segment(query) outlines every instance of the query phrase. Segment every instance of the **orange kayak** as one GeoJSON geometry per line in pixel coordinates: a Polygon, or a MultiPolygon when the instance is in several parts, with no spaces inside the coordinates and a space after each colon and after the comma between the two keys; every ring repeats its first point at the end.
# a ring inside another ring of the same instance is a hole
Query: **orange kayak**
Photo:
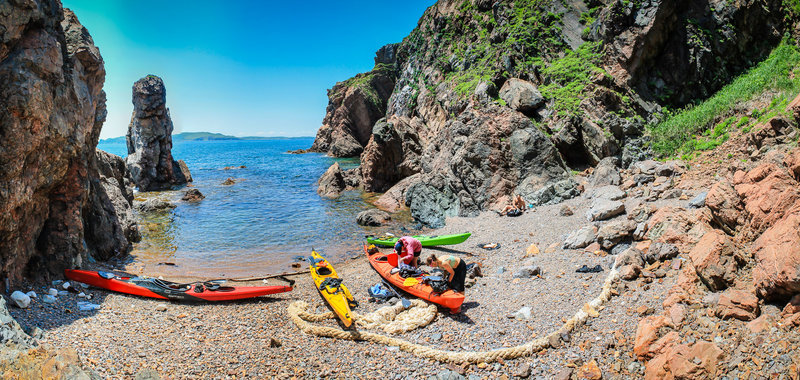
{"type": "Polygon", "coordinates": [[[451,313],[458,313],[465,299],[465,295],[452,290],[448,290],[443,293],[436,293],[429,285],[419,282],[409,286],[404,286],[405,279],[397,273],[391,275],[390,270],[396,266],[390,264],[388,255],[379,252],[370,254],[365,243],[364,250],[367,255],[372,268],[382,277],[396,287],[412,295],[440,305],[450,309],[451,313]]]}

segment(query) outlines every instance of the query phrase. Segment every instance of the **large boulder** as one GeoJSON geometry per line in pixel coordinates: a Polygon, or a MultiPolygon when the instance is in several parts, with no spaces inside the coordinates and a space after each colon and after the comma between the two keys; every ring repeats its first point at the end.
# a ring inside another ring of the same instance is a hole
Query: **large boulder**
{"type": "Polygon", "coordinates": [[[544,104],[544,98],[538,90],[532,83],[516,78],[511,78],[504,83],[499,92],[499,97],[511,108],[525,114],[531,114],[544,104]]]}
{"type": "Polygon", "coordinates": [[[733,232],[736,227],[744,223],[744,216],[740,198],[733,186],[728,181],[724,180],[714,184],[708,193],[705,199],[705,205],[711,210],[711,214],[715,223],[722,228],[729,232],[733,232]]]}
{"type": "Polygon", "coordinates": [[[370,209],[360,212],[357,216],[357,224],[364,226],[380,226],[391,220],[391,216],[384,211],[376,209],[370,209]]]}
{"type": "Polygon", "coordinates": [[[611,222],[602,226],[598,231],[597,236],[597,240],[604,249],[609,249],[624,239],[629,238],[637,227],[637,223],[632,220],[625,219],[611,222]]]}
{"type": "Polygon", "coordinates": [[[599,221],[609,219],[622,214],[625,212],[625,206],[622,202],[609,200],[608,199],[598,198],[593,201],[591,206],[586,214],[588,221],[599,221]]]}
{"type": "Polygon", "coordinates": [[[599,162],[595,168],[590,180],[591,184],[594,186],[619,185],[621,184],[621,177],[619,169],[619,160],[615,157],[606,157],[599,162]]]}
{"type": "Polygon", "coordinates": [[[716,310],[716,315],[723,319],[728,319],[733,318],[745,321],[749,321],[758,317],[760,311],[758,298],[752,292],[738,289],[728,289],[720,295],[718,306],[716,310]]]}
{"type": "Polygon", "coordinates": [[[389,212],[396,212],[405,207],[406,207],[406,192],[410,186],[420,180],[420,174],[415,174],[402,180],[393,186],[385,193],[378,198],[373,204],[380,209],[389,212]]]}
{"type": "Polygon", "coordinates": [[[408,120],[401,118],[395,118],[391,120],[382,119],[377,121],[372,130],[372,136],[367,144],[361,157],[362,183],[366,191],[379,192],[386,191],[402,179],[409,177],[421,171],[420,158],[422,147],[419,142],[415,126],[409,124],[408,120]]]}
{"type": "Polygon", "coordinates": [[[760,297],[770,300],[775,299],[788,298],[795,294],[800,293],[800,207],[797,207],[773,226],[765,231],[752,245],[756,263],[753,269],[753,282],[760,297]]]}
{"type": "Polygon", "coordinates": [[[166,90],[162,79],[153,75],[148,75],[135,82],[132,89],[134,110],[126,137],[128,152],[126,161],[134,182],[140,191],[149,191],[169,189],[174,186],[186,184],[188,180],[180,163],[172,158],[172,138],[173,124],[166,103],[166,90]]]}
{"type": "Polygon", "coordinates": [[[318,181],[318,186],[317,193],[321,196],[327,198],[336,198],[345,190],[346,186],[343,173],[338,162],[336,162],[328,168],[318,181]]]}
{"type": "Polygon", "coordinates": [[[575,231],[568,235],[564,242],[562,247],[565,249],[577,249],[586,247],[592,243],[596,240],[597,227],[590,225],[575,231]]]}
{"type": "Polygon", "coordinates": [[[736,250],[730,238],[724,233],[718,230],[711,230],[703,236],[694,248],[690,252],[689,256],[699,278],[713,292],[723,290],[732,285],[737,276],[737,271],[739,267],[743,265],[745,260],[736,250]]]}

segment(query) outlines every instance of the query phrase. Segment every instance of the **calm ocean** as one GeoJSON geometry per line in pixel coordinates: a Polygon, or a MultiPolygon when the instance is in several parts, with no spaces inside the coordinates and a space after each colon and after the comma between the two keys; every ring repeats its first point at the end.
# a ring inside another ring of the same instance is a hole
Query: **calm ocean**
{"type": "MultiPolygon", "coordinates": [[[[322,199],[316,192],[315,182],[336,159],[315,153],[296,155],[285,153],[289,150],[307,148],[312,144],[313,138],[294,139],[205,141],[179,141],[174,144],[173,157],[186,161],[194,180],[191,186],[200,190],[207,197],[196,204],[178,201],[185,190],[157,193],[139,193],[137,197],[161,197],[173,200],[177,207],[168,212],[151,216],[141,226],[144,238],[132,252],[133,264],[146,272],[208,277],[241,277],[293,271],[289,266],[295,255],[308,255],[312,246],[335,261],[359,254],[360,248],[355,242],[362,239],[367,231],[355,223],[355,214],[369,207],[361,191],[351,191],[334,200],[322,199]],[[233,186],[221,185],[230,176],[238,181],[233,186]],[[247,168],[224,170],[228,165],[238,168],[241,164],[247,168]]],[[[124,143],[100,143],[97,148],[125,157],[128,153],[124,143]]],[[[357,160],[338,160],[345,168],[357,165],[357,160]]]]}

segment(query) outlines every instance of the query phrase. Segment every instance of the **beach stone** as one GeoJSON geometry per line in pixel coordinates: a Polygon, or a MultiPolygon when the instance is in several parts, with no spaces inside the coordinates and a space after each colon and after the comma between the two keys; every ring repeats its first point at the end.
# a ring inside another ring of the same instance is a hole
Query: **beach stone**
{"type": "Polygon", "coordinates": [[[156,305],[155,309],[156,311],[160,311],[162,312],[167,310],[167,305],[162,303],[163,304],[160,304],[156,305]]]}
{"type": "Polygon", "coordinates": [[[752,292],[736,289],[728,289],[720,295],[718,305],[716,312],[717,316],[723,319],[728,319],[733,318],[745,321],[750,321],[756,318],[759,314],[759,300],[752,292]]]}
{"type": "Polygon", "coordinates": [[[596,240],[596,235],[598,231],[597,227],[592,225],[588,225],[570,234],[565,240],[562,246],[565,249],[576,249],[583,248],[587,246],[596,240]]]}
{"type": "Polygon", "coordinates": [[[573,210],[568,206],[563,204],[559,211],[559,215],[564,216],[570,216],[574,214],[573,210]]]}
{"type": "Polygon", "coordinates": [[[506,268],[502,266],[501,266],[497,268],[496,272],[498,275],[503,274],[506,270],[506,268]]]}
{"type": "Polygon", "coordinates": [[[637,162],[632,165],[633,172],[636,174],[648,174],[652,175],[656,173],[656,168],[660,165],[659,162],[652,160],[645,160],[637,162]]]}
{"type": "Polygon", "coordinates": [[[55,288],[51,288],[48,290],[48,294],[54,297],[58,295],[58,290],[54,289],[55,288]]]}
{"type": "Polygon", "coordinates": [[[626,193],[617,186],[612,185],[609,185],[598,188],[591,192],[590,198],[599,198],[611,200],[618,200],[622,199],[626,197],[626,193]]]}
{"type": "Polygon", "coordinates": [[[431,335],[431,339],[435,341],[438,341],[442,339],[442,334],[440,333],[434,333],[431,335]]]}
{"type": "Polygon", "coordinates": [[[229,186],[234,185],[237,181],[235,178],[229,177],[220,184],[224,186],[229,186]]]}
{"type": "Polygon", "coordinates": [[[590,180],[590,182],[593,186],[616,185],[620,185],[622,181],[619,170],[619,160],[615,157],[606,157],[599,162],[595,168],[590,180]]]}
{"type": "Polygon", "coordinates": [[[166,90],[162,79],[153,75],[149,75],[136,81],[133,86],[133,100],[134,108],[133,113],[126,137],[128,152],[126,162],[134,183],[142,191],[164,190],[176,185],[182,185],[190,181],[187,177],[188,169],[173,158],[171,150],[173,125],[166,103],[166,90]]]}
{"type": "Polygon", "coordinates": [[[605,220],[624,213],[625,211],[625,207],[623,203],[619,201],[613,201],[600,198],[593,201],[590,209],[586,214],[588,221],[596,221],[605,220]]]}
{"type": "Polygon", "coordinates": [[[359,225],[366,226],[380,226],[391,220],[391,216],[387,212],[377,209],[369,209],[359,213],[356,218],[359,225]]]}
{"type": "Polygon", "coordinates": [[[26,308],[30,305],[31,299],[28,295],[20,291],[15,291],[11,294],[11,298],[14,302],[18,308],[26,308]]]}
{"type": "Polygon", "coordinates": [[[619,243],[612,248],[610,253],[615,256],[620,254],[627,250],[627,249],[631,248],[631,244],[627,243],[619,243]]]}
{"type": "Polygon", "coordinates": [[[532,311],[531,307],[523,307],[513,314],[514,318],[518,320],[530,320],[532,317],[532,311]]]}
{"type": "Polygon", "coordinates": [[[553,378],[553,380],[570,380],[572,376],[573,372],[573,368],[564,368],[557,372],[553,378]]]}
{"type": "Polygon", "coordinates": [[[651,244],[648,249],[646,254],[644,256],[645,261],[650,264],[660,261],[665,261],[677,257],[679,251],[677,247],[673,245],[668,243],[663,243],[657,242],[651,244]]]}
{"type": "Polygon", "coordinates": [[[602,373],[599,368],[597,364],[596,360],[592,360],[579,368],[578,372],[577,377],[582,380],[584,379],[589,380],[598,380],[602,378],[602,373]]]}
{"type": "Polygon", "coordinates": [[[38,298],[38,296],[36,292],[34,291],[30,291],[25,294],[29,296],[29,297],[33,299],[38,298]]]}
{"type": "Polygon", "coordinates": [[[51,304],[56,302],[56,297],[49,294],[46,295],[43,295],[42,300],[42,302],[51,304]]]}
{"type": "Polygon", "coordinates": [[[159,373],[155,370],[153,369],[147,368],[140,371],[135,375],[134,380],[162,380],[162,378],[159,373]]]}
{"type": "Polygon", "coordinates": [[[654,345],[659,338],[659,330],[665,327],[671,326],[671,320],[667,317],[663,315],[652,315],[646,317],[639,322],[635,338],[633,350],[634,354],[641,360],[649,359],[660,352],[660,348],[664,348],[664,344],[654,345]]]}
{"type": "Polygon", "coordinates": [[[446,369],[436,373],[438,374],[434,377],[435,376],[430,377],[435,380],[465,380],[464,376],[456,372],[451,370],[446,369]]]}
{"type": "Polygon", "coordinates": [[[205,197],[198,189],[194,188],[185,192],[181,199],[184,201],[189,202],[197,202],[205,198],[205,197]]]}
{"type": "Polygon", "coordinates": [[[282,346],[282,342],[278,339],[274,337],[270,337],[269,342],[269,347],[274,348],[280,347],[282,346]]]}
{"type": "Polygon", "coordinates": [[[531,374],[531,367],[529,363],[524,363],[518,367],[513,373],[513,376],[524,379],[529,377],[531,374]]]}
{"type": "Polygon", "coordinates": [[[611,222],[602,226],[597,232],[597,240],[604,249],[609,249],[624,239],[630,237],[637,225],[635,221],[626,219],[611,222]]]}
{"type": "Polygon", "coordinates": [[[532,266],[527,266],[521,267],[518,271],[514,273],[513,278],[530,278],[539,275],[541,272],[541,267],[534,265],[530,265],[532,266]]]}
{"type": "Polygon", "coordinates": [[[705,206],[706,196],[707,198],[708,192],[704,191],[695,196],[688,204],[690,208],[700,208],[705,206]]]}

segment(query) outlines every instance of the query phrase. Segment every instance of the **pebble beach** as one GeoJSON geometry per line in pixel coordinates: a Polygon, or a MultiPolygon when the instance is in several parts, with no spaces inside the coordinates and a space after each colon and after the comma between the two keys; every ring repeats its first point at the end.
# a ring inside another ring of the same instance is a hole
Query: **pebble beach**
{"type": "MultiPolygon", "coordinates": [[[[99,289],[86,289],[100,310],[80,311],[76,303],[84,300],[73,293],[60,296],[54,305],[35,302],[26,310],[12,308],[11,313],[24,327],[41,327],[40,343],[56,347],[74,347],[90,369],[107,378],[130,378],[149,369],[166,378],[399,378],[425,378],[449,371],[471,378],[528,377],[550,378],[555,374],[573,370],[595,359],[606,372],[616,364],[618,371],[637,378],[643,369],[630,355],[638,319],[660,307],[665,290],[672,285],[680,264],[665,263],[667,275],[649,283],[635,282],[617,284],[614,297],[598,310],[599,314],[533,356],[512,360],[459,366],[416,357],[395,348],[367,342],[355,342],[305,335],[290,321],[286,309],[295,300],[306,300],[317,313],[327,311],[308,274],[291,276],[297,283],[294,291],[254,300],[213,304],[183,304],[112,293],[99,289]]],[[[462,313],[452,316],[443,309],[431,325],[396,336],[412,342],[452,351],[482,351],[518,345],[552,333],[600,292],[615,256],[560,248],[567,234],[586,225],[590,200],[583,196],[558,204],[529,210],[519,217],[505,217],[489,210],[474,218],[449,218],[446,227],[425,233],[444,234],[470,231],[474,234],[462,244],[435,249],[426,247],[422,253],[452,254],[481,265],[483,276],[470,281],[462,313]],[[516,277],[517,269],[529,265],[539,266],[540,275],[516,277]],[[582,265],[603,267],[600,273],[575,273],[582,265]],[[501,248],[487,251],[478,245],[497,242],[501,248]],[[530,319],[514,315],[523,308],[530,308],[530,319]],[[573,211],[572,215],[561,216],[564,205],[573,211]],[[532,244],[540,253],[527,255],[532,244]]],[[[368,301],[367,288],[381,280],[366,261],[360,242],[354,241],[348,255],[356,258],[335,265],[360,304],[358,311],[365,314],[382,306],[368,301]]],[[[642,201],[630,197],[629,209],[642,201]]],[[[234,285],[259,285],[264,282],[256,281],[234,285]]],[[[333,320],[321,324],[336,326],[333,320]]]]}

